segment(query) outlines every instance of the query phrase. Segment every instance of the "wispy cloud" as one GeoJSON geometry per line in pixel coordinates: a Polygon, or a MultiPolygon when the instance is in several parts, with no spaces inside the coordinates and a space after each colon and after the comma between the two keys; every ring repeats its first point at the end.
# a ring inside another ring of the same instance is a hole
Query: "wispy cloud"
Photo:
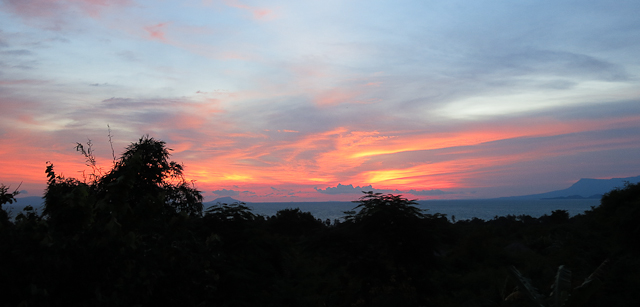
{"type": "Polygon", "coordinates": [[[99,159],[109,166],[111,150],[106,150],[106,124],[111,126],[117,150],[147,133],[168,143],[176,160],[185,164],[188,177],[196,181],[200,189],[254,200],[309,199],[345,200],[354,195],[337,193],[367,187],[425,197],[467,197],[502,196],[506,194],[540,192],[582,177],[624,177],[637,175],[639,147],[640,95],[638,88],[640,42],[635,38],[640,24],[636,15],[640,4],[627,1],[611,6],[593,0],[579,5],[561,2],[543,1],[519,4],[431,1],[392,5],[382,2],[327,1],[314,3],[240,0],[207,1],[3,0],[0,15],[0,133],[1,147],[0,182],[24,181],[30,191],[44,183],[43,162],[50,160],[66,175],[80,175],[85,166],[73,149],[75,142],[93,139],[99,159]]]}
{"type": "Polygon", "coordinates": [[[6,9],[16,15],[28,21],[29,23],[39,25],[45,28],[55,30],[60,30],[69,25],[74,18],[79,15],[94,18],[99,18],[103,12],[107,11],[114,8],[120,8],[132,5],[133,1],[128,0],[29,0],[6,0],[2,2],[6,9]]]}
{"type": "Polygon", "coordinates": [[[165,40],[165,30],[167,26],[169,23],[164,22],[166,23],[160,23],[155,25],[149,26],[144,27],[144,28],[152,39],[157,39],[163,41],[165,40]]]}
{"type": "Polygon", "coordinates": [[[270,9],[260,8],[251,6],[237,0],[223,0],[223,3],[227,6],[247,11],[251,13],[252,17],[257,20],[262,20],[269,19],[274,17],[274,12],[270,9]]]}

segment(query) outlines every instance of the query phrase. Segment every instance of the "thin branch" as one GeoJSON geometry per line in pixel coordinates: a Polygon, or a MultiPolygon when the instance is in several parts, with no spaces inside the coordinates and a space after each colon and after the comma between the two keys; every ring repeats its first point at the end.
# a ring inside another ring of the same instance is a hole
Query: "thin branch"
{"type": "Polygon", "coordinates": [[[113,163],[115,166],[116,162],[116,158],[114,149],[113,145],[111,129],[109,124],[107,124],[108,130],[108,140],[110,144],[110,146],[112,153],[113,163]]]}

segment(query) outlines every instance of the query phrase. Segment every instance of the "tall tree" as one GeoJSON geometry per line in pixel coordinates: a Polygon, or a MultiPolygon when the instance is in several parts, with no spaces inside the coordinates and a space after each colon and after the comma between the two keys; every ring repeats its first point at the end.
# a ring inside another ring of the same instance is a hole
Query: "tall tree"
{"type": "Polygon", "coordinates": [[[6,210],[2,209],[2,205],[7,204],[12,204],[15,200],[15,196],[19,193],[17,189],[13,192],[8,192],[9,188],[3,184],[0,184],[0,229],[8,224],[9,220],[9,215],[6,210]]]}
{"type": "Polygon", "coordinates": [[[95,220],[108,221],[127,228],[137,228],[156,223],[158,220],[178,214],[185,214],[189,216],[201,216],[203,207],[202,202],[203,198],[200,192],[183,178],[183,165],[170,160],[170,149],[166,148],[166,143],[144,135],[139,141],[128,146],[123,154],[114,164],[113,168],[104,175],[96,174],[95,160],[90,149],[85,151],[80,143],[77,148],[87,157],[88,163],[93,167],[94,171],[89,182],[58,176],[54,172],[52,163],[47,166],[48,185],[45,195],[45,208],[43,213],[50,219],[53,225],[66,232],[76,231],[95,220]]]}

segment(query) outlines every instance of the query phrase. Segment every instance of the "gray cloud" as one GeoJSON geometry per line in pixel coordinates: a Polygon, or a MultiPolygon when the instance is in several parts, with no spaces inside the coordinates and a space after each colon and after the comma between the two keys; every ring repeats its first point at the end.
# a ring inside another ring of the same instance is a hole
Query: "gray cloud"
{"type": "Polygon", "coordinates": [[[328,187],[324,190],[316,187],[314,189],[318,192],[324,194],[334,195],[341,194],[353,194],[360,193],[363,191],[369,191],[380,192],[374,190],[371,185],[367,186],[360,187],[360,186],[355,187],[351,184],[347,185],[343,185],[339,183],[336,187],[328,187]]]}
{"type": "MultiPolygon", "coordinates": [[[[545,109],[497,116],[474,127],[463,120],[440,119],[434,111],[440,106],[472,98],[504,98],[514,94],[532,93],[534,97],[577,96],[593,81],[602,86],[603,99],[636,99],[638,94],[620,93],[616,88],[637,83],[638,25],[639,1],[626,1],[607,6],[604,1],[586,1],[580,5],[544,0],[526,3],[468,2],[462,5],[439,1],[397,7],[389,14],[386,6],[345,6],[344,16],[377,17],[352,20],[349,27],[337,22],[327,26],[341,29],[340,34],[312,39],[320,44],[292,49],[268,38],[256,41],[255,56],[236,62],[202,57],[222,40],[243,54],[250,37],[217,35],[209,42],[202,36],[175,38],[175,45],[157,44],[147,51],[148,42],[121,41],[99,27],[113,21],[109,15],[76,24],[83,32],[39,32],[32,27],[24,32],[0,32],[0,72],[6,79],[0,89],[6,129],[32,125],[31,135],[45,135],[46,142],[36,148],[49,148],[52,142],[72,144],[89,134],[105,136],[107,122],[117,129],[120,140],[133,140],[146,132],[171,144],[182,143],[187,158],[213,156],[240,149],[245,153],[233,162],[244,167],[280,170],[284,167],[302,165],[305,170],[320,169],[318,156],[341,149],[340,139],[352,132],[374,132],[402,139],[414,134],[457,134],[485,125],[495,130],[507,116],[515,123],[518,116],[564,119],[597,119],[640,114],[639,102],[595,101],[565,105],[563,99],[545,109]],[[47,77],[52,83],[30,87],[10,82],[47,77]],[[208,113],[192,106],[197,103],[219,104],[219,112],[208,113]],[[164,48],[184,49],[188,45],[209,46],[201,50],[197,47],[177,56],[164,48]],[[334,104],[320,105],[316,102],[335,94],[334,104]],[[278,133],[277,130],[294,130],[300,133],[278,133]],[[198,91],[196,96],[175,97],[198,91]],[[51,70],[73,62],[63,70],[51,70]],[[16,120],[26,121],[19,125],[12,124],[16,120]],[[21,100],[38,101],[28,105],[21,100]],[[87,47],[101,48],[100,53],[87,47]]],[[[492,157],[504,164],[511,160],[499,158],[515,153],[530,159],[542,159],[529,153],[548,147],[548,155],[570,143],[573,147],[561,150],[567,156],[611,145],[637,148],[618,140],[638,132],[634,129],[576,134],[553,138],[524,138],[464,147],[394,153],[363,158],[359,167],[336,168],[335,178],[351,178],[365,170],[397,169],[464,158],[492,157]],[[587,145],[589,138],[597,145],[587,145]]],[[[41,0],[14,1],[7,8],[16,11],[20,3],[47,3],[50,7],[36,5],[21,15],[34,17],[29,24],[55,24],[57,16],[74,24],[83,7],[41,0]]],[[[453,193],[439,190],[388,190],[340,185],[315,190],[322,194],[358,194],[363,190],[397,194],[438,195],[453,193]]],[[[456,180],[466,176],[501,177],[485,184],[510,184],[516,181],[516,176],[506,178],[507,168],[496,174],[496,166],[470,166],[470,175],[457,175],[456,180]]],[[[225,195],[256,195],[235,186],[228,190],[217,190],[225,195]]],[[[531,170],[557,170],[540,162],[531,170]]],[[[276,195],[292,195],[299,192],[272,189],[276,195]]],[[[602,163],[615,164],[602,148],[602,163]]],[[[177,20],[170,28],[180,34],[182,25],[177,20]]],[[[581,170],[592,168],[595,162],[575,167],[581,170]]],[[[631,163],[620,157],[620,169],[631,163]]],[[[509,166],[522,168],[522,174],[530,174],[524,166],[509,166]]],[[[615,128],[623,122],[610,122],[615,128]]],[[[598,122],[588,129],[598,129],[598,122]]],[[[299,26],[313,25],[306,21],[299,26]]]]}
{"type": "Polygon", "coordinates": [[[584,79],[584,78],[597,79],[609,81],[623,81],[629,78],[628,74],[622,66],[613,63],[587,54],[563,51],[545,50],[530,48],[520,50],[515,50],[510,53],[499,54],[495,55],[493,54],[485,56],[481,65],[491,64],[493,68],[484,67],[489,72],[497,69],[501,70],[500,76],[503,77],[506,70],[515,75],[524,74],[541,74],[561,76],[584,79]]]}
{"type": "Polygon", "coordinates": [[[0,54],[7,55],[20,56],[27,55],[31,55],[32,53],[31,51],[24,49],[17,49],[15,50],[10,50],[0,51],[0,54]]]}
{"type": "Polygon", "coordinates": [[[339,183],[336,187],[327,187],[326,189],[314,188],[317,192],[324,194],[334,195],[341,194],[358,194],[364,191],[366,192],[371,191],[375,193],[391,194],[410,194],[420,196],[432,196],[437,195],[456,194],[460,194],[457,192],[453,192],[438,190],[437,189],[431,190],[414,190],[414,189],[407,191],[384,189],[376,189],[371,186],[373,185],[363,186],[362,187],[358,186],[355,187],[351,184],[347,185],[343,185],[339,183]]]}
{"type": "Polygon", "coordinates": [[[239,191],[223,189],[221,190],[215,190],[211,192],[213,193],[220,196],[227,196],[231,197],[232,196],[236,196],[240,195],[240,193],[239,191]]]}
{"type": "Polygon", "coordinates": [[[227,190],[228,189],[224,189],[220,190],[215,190],[211,192],[213,193],[220,196],[237,196],[239,195],[250,196],[252,197],[256,195],[256,193],[252,191],[244,190],[246,191],[239,191],[231,189],[227,190]]]}
{"type": "Polygon", "coordinates": [[[140,61],[139,57],[137,57],[135,53],[131,51],[123,51],[116,54],[120,59],[131,62],[138,62],[140,61]]]}

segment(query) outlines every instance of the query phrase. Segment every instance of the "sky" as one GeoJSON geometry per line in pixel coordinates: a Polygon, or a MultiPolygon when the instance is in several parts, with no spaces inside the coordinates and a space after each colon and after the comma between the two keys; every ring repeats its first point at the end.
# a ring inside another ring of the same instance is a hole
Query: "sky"
{"type": "Polygon", "coordinates": [[[245,202],[357,200],[363,190],[400,194],[413,199],[470,199],[532,194],[567,188],[581,178],[624,178],[640,174],[640,1],[455,1],[368,1],[129,0],[0,0],[0,183],[22,191],[21,196],[39,196],[46,187],[45,163],[50,161],[59,175],[81,178],[91,172],[75,145],[91,141],[100,168],[106,172],[126,146],[146,135],[165,141],[172,150],[171,159],[184,165],[186,179],[192,180],[208,201],[226,195],[245,202]]]}

